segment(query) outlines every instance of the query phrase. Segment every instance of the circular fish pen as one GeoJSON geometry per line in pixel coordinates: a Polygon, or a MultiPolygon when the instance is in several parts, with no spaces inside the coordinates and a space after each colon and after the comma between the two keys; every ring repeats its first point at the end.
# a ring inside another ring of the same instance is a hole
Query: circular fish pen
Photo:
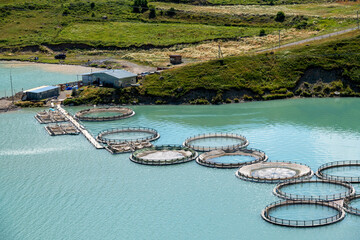
{"type": "Polygon", "coordinates": [[[322,179],[333,180],[345,182],[356,183],[360,183],[360,160],[349,160],[345,161],[337,161],[328,163],[321,165],[316,173],[317,176],[322,179]]]}
{"type": "Polygon", "coordinates": [[[142,127],[129,127],[127,128],[114,128],[105,130],[100,132],[96,138],[97,141],[102,143],[111,144],[117,144],[127,142],[132,142],[153,141],[159,138],[160,136],[156,130],[154,129],[142,127]]]}
{"type": "Polygon", "coordinates": [[[348,213],[360,216],[360,194],[358,194],[353,196],[345,198],[344,201],[343,206],[346,212],[348,212],[348,213]]]}
{"type": "Polygon", "coordinates": [[[241,167],[236,171],[235,175],[239,178],[246,181],[258,182],[263,183],[277,183],[287,181],[291,181],[295,179],[310,179],[314,174],[310,167],[306,165],[297,163],[287,162],[262,162],[258,163],[249,165],[245,165],[241,167]]]}
{"type": "Polygon", "coordinates": [[[201,154],[195,161],[199,164],[207,167],[224,168],[236,168],[246,164],[251,164],[263,161],[267,161],[268,157],[263,151],[256,149],[248,149],[244,148],[236,151],[215,150],[201,154]]]}
{"type": "Polygon", "coordinates": [[[150,148],[146,148],[136,151],[130,156],[130,160],[136,163],[148,165],[169,165],[182,163],[192,161],[198,156],[197,152],[189,148],[177,145],[165,145],[161,146],[155,146],[150,148]]]}
{"type": "Polygon", "coordinates": [[[293,200],[307,200],[330,201],[334,201],[346,198],[355,194],[355,190],[354,187],[347,183],[337,181],[327,180],[297,180],[293,181],[289,181],[280,183],[275,187],[273,191],[274,195],[284,199],[293,200]]]}
{"type": "Polygon", "coordinates": [[[203,134],[188,138],[184,141],[183,145],[194,150],[204,152],[215,150],[223,150],[227,151],[236,150],[243,148],[249,145],[249,141],[243,136],[237,134],[227,133],[210,133],[208,134],[203,134]]]}
{"type": "Polygon", "coordinates": [[[314,227],[327,225],[335,223],[343,220],[346,214],[342,207],[337,204],[332,202],[328,202],[312,200],[302,200],[298,201],[286,200],[281,200],[270,204],[265,207],[261,214],[262,218],[266,221],[270,223],[282,226],[293,227],[314,227]]]}
{"type": "Polygon", "coordinates": [[[132,109],[124,107],[108,107],[104,108],[99,108],[85,109],[78,112],[75,115],[76,118],[82,121],[91,121],[95,122],[104,121],[109,121],[118,120],[130,117],[134,115],[135,115],[135,113],[132,109]]]}

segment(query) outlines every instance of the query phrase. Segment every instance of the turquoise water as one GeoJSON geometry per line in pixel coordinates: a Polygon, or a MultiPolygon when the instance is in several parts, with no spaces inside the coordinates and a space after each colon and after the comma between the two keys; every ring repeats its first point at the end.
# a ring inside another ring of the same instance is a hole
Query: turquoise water
{"type": "Polygon", "coordinates": [[[255,160],[255,158],[250,156],[234,155],[236,156],[232,155],[234,156],[226,156],[218,157],[210,159],[207,159],[207,161],[217,163],[238,163],[249,162],[255,160]]]}
{"type": "MultiPolygon", "coordinates": [[[[104,150],[96,150],[82,135],[50,137],[39,123],[34,118],[37,108],[0,114],[0,239],[11,240],[49,239],[53,240],[92,239],[250,239],[255,240],[288,238],[294,240],[306,239],[347,240],[358,240],[360,233],[360,217],[349,215],[339,223],[319,228],[300,229],[275,226],[262,220],[260,213],[266,205],[278,199],[272,193],[275,184],[260,184],[243,181],[235,177],[235,169],[216,169],[204,167],[192,162],[177,165],[160,167],[135,164],[128,159],[129,154],[113,155],[104,150]]],[[[188,137],[199,134],[213,132],[232,132],[246,136],[250,142],[250,147],[261,149],[273,160],[295,161],[307,164],[314,170],[326,162],[348,159],[360,159],[360,123],[360,99],[347,98],[343,99],[305,99],[211,106],[133,106],[136,116],[118,121],[98,123],[83,122],[94,135],[103,129],[141,126],[155,128],[162,136],[155,144],[180,144],[188,137]]],[[[86,107],[66,108],[73,113],[86,107]]]]}
{"type": "Polygon", "coordinates": [[[360,209],[360,199],[358,198],[356,199],[355,199],[350,202],[350,206],[354,208],[360,209]]]}
{"type": "Polygon", "coordinates": [[[336,167],[324,170],[323,173],[335,176],[350,177],[360,177],[360,166],[350,166],[346,167],[336,167]]]}
{"type": "MultiPolygon", "coordinates": [[[[298,229],[275,226],[262,220],[259,214],[266,205],[279,199],[272,195],[273,184],[258,184],[239,180],[234,175],[235,169],[214,169],[201,166],[194,162],[164,167],[146,166],[133,163],[128,159],[129,154],[113,155],[104,150],[95,150],[82,135],[50,137],[34,118],[35,109],[0,114],[0,239],[240,239],[283,239],[284,235],[292,239],[358,239],[360,217],[348,215],[341,223],[315,229],[298,229]]],[[[306,99],[213,106],[133,106],[137,114],[133,117],[113,122],[95,123],[83,123],[94,133],[113,127],[146,126],[157,129],[162,136],[155,144],[180,144],[189,136],[202,133],[224,131],[244,134],[251,142],[250,146],[264,150],[271,160],[289,160],[305,163],[315,170],[326,162],[360,157],[360,128],[357,120],[360,116],[360,99],[306,99]]],[[[67,108],[73,113],[83,108],[67,108]]]]}
{"type": "Polygon", "coordinates": [[[309,196],[322,196],[336,194],[344,193],[349,191],[349,189],[344,186],[335,184],[310,182],[311,183],[306,183],[287,185],[281,188],[281,191],[287,194],[292,194],[309,196]]]}
{"type": "Polygon", "coordinates": [[[329,207],[317,205],[313,205],[307,204],[309,205],[288,205],[275,208],[271,210],[270,210],[269,214],[273,217],[289,220],[313,220],[331,217],[337,215],[338,211],[335,209],[329,207]]]}
{"type": "Polygon", "coordinates": [[[223,137],[209,137],[211,138],[199,139],[195,140],[190,142],[190,145],[198,147],[224,147],[239,144],[243,143],[243,141],[239,139],[223,137]]]}
{"type": "Polygon", "coordinates": [[[60,71],[62,67],[59,67],[59,71],[57,72],[44,71],[45,64],[32,65],[25,65],[17,63],[5,62],[0,62],[0,97],[11,96],[10,74],[10,70],[11,72],[13,84],[14,93],[44,85],[50,85],[62,83],[71,82],[77,81],[77,74],[84,73],[84,70],[80,71],[77,73],[71,73],[64,71],[60,71]]]}

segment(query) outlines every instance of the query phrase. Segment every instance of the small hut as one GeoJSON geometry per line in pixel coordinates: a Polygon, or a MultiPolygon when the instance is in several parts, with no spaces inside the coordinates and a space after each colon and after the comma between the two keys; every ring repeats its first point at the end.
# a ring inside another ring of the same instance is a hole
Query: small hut
{"type": "Polygon", "coordinates": [[[182,62],[182,56],[180,55],[172,55],[168,56],[170,57],[170,63],[173,64],[181,64],[182,62]]]}

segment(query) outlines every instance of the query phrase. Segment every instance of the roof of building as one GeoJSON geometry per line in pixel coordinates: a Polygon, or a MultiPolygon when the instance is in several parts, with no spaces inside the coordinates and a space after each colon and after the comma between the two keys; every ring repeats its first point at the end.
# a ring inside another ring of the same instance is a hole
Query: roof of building
{"type": "Polygon", "coordinates": [[[25,91],[25,92],[38,93],[45,92],[51,90],[60,88],[57,86],[41,86],[39,87],[33,88],[25,91]]]}
{"type": "Polygon", "coordinates": [[[136,77],[137,75],[133,73],[123,70],[102,70],[104,71],[99,71],[90,73],[82,74],[83,75],[93,75],[99,73],[107,74],[108,75],[118,78],[118,79],[132,77],[136,77]]]}

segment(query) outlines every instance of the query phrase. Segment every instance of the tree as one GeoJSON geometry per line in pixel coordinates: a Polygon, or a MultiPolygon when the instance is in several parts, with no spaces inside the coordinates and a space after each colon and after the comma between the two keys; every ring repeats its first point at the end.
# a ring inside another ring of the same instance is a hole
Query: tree
{"type": "Polygon", "coordinates": [[[95,5],[94,1],[93,3],[92,1],[90,5],[91,9],[94,9],[95,5]]]}
{"type": "Polygon", "coordinates": [[[134,3],[132,7],[133,7],[133,12],[136,13],[140,13],[140,1],[142,0],[134,0],[134,3]]]}
{"type": "Polygon", "coordinates": [[[146,12],[149,8],[148,9],[148,4],[147,0],[140,0],[141,10],[142,13],[146,12]]]}
{"type": "Polygon", "coordinates": [[[279,11],[276,16],[275,19],[275,21],[279,22],[283,22],[285,20],[285,16],[284,12],[280,11],[279,11]]]}
{"type": "Polygon", "coordinates": [[[152,6],[150,7],[149,18],[155,18],[156,16],[156,11],[154,7],[152,6]]]}

